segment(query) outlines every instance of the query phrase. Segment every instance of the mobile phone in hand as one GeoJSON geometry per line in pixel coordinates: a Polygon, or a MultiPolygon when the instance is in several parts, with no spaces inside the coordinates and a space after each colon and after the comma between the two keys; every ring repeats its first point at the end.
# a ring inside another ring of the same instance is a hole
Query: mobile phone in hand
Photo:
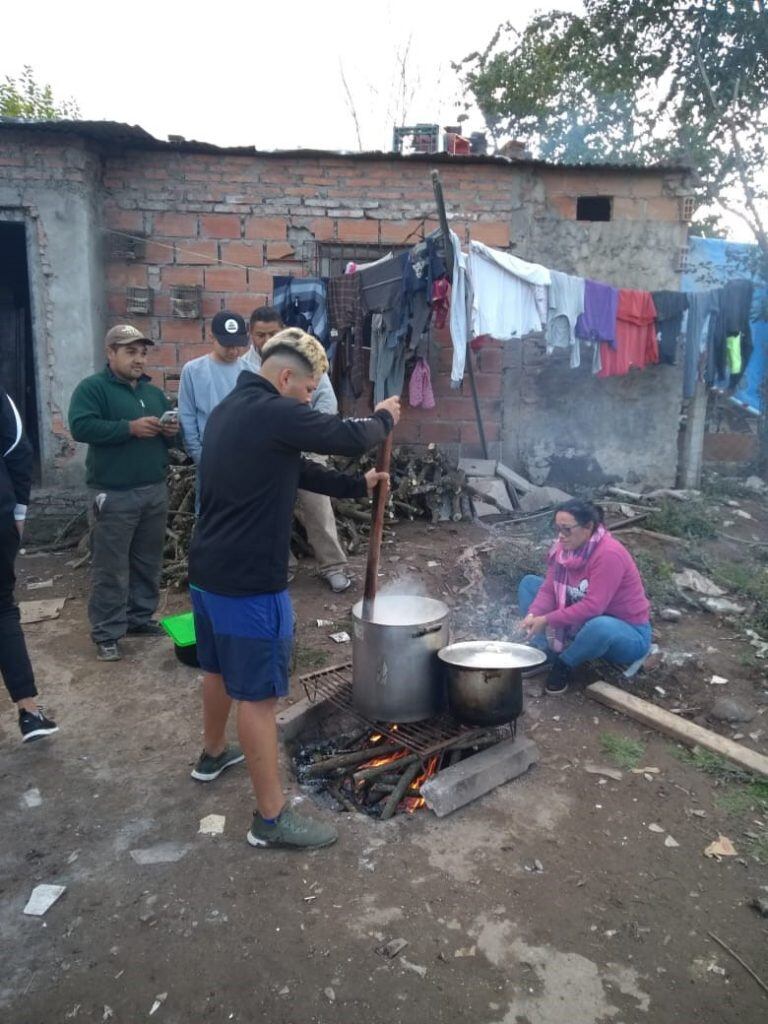
{"type": "Polygon", "coordinates": [[[167,410],[162,415],[159,421],[161,425],[177,425],[179,417],[178,410],[167,410]]]}

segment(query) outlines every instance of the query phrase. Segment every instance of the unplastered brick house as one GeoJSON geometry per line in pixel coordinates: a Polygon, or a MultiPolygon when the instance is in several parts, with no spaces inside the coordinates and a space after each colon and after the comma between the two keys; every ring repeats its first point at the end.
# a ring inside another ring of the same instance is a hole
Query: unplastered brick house
{"type": "MultiPolygon", "coordinates": [[[[39,455],[43,482],[76,484],[82,481],[81,456],[66,432],[66,410],[75,383],[103,363],[103,332],[113,323],[130,321],[157,341],[149,362],[154,381],[173,392],[183,363],[209,350],[209,317],[224,307],[246,315],[271,299],[273,275],[335,275],[352,259],[365,260],[412,245],[438,226],[430,169],[440,170],[450,225],[464,242],[473,238],[552,268],[634,288],[678,287],[685,254],[691,188],[684,167],[560,166],[525,158],[301,151],[273,152],[155,139],[139,128],[107,122],[20,123],[0,121],[0,372],[4,385],[18,396],[39,455]]],[[[544,353],[542,339],[485,345],[476,357],[476,380],[490,452],[540,482],[675,481],[681,389],[678,367],[658,367],[603,381],[544,353]]],[[[450,388],[451,341],[446,332],[436,334],[440,371],[434,384],[437,404],[433,410],[407,408],[397,432],[400,443],[444,443],[463,455],[479,455],[474,408],[467,382],[459,392],[450,388]]]]}

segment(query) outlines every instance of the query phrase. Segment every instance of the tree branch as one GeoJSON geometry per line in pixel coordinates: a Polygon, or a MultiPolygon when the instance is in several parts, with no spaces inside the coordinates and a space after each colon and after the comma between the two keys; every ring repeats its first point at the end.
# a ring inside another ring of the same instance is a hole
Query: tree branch
{"type": "Polygon", "coordinates": [[[348,107],[353,120],[359,151],[363,153],[363,146],[361,137],[360,126],[355,103],[350,90],[345,74],[342,62],[340,58],[339,63],[340,74],[345,92],[348,107]]]}

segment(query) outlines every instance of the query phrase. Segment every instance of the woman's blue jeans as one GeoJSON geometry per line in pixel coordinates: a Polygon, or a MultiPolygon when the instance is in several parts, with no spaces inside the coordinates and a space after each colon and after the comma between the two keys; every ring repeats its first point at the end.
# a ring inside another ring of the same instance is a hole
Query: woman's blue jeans
{"type": "MultiPolygon", "coordinates": [[[[600,658],[619,665],[629,665],[646,655],[650,651],[652,637],[650,624],[632,625],[612,616],[602,615],[588,620],[579,630],[572,641],[560,655],[561,660],[570,667],[575,667],[583,663],[600,658]]],[[[543,577],[535,575],[525,575],[518,586],[518,603],[521,616],[525,616],[544,581],[543,577]]],[[[551,654],[545,636],[539,634],[531,640],[532,644],[551,654]]]]}

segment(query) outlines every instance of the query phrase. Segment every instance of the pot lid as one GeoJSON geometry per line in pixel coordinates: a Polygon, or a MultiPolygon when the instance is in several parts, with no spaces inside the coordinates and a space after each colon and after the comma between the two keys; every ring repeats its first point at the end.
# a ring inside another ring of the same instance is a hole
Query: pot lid
{"type": "Polygon", "coordinates": [[[438,652],[438,657],[445,663],[463,668],[484,670],[499,669],[517,669],[533,667],[546,661],[546,655],[540,649],[523,644],[503,641],[475,640],[451,644],[438,652]]]}

